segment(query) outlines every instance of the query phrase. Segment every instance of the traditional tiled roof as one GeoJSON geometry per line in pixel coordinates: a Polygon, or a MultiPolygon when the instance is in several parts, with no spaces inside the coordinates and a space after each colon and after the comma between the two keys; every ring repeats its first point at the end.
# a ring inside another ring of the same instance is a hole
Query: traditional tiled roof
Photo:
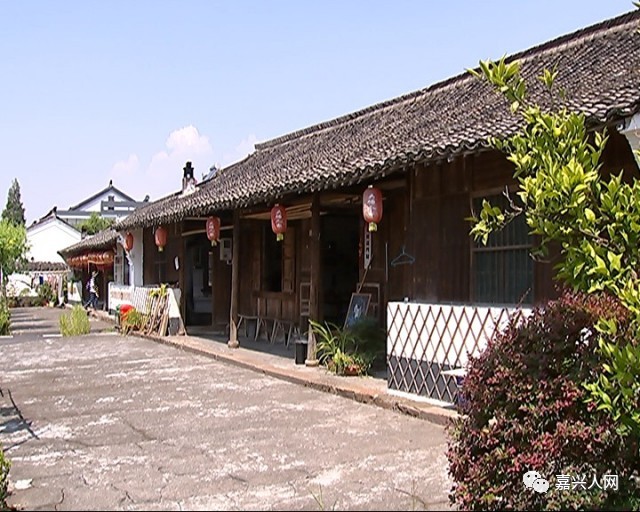
{"type": "Polygon", "coordinates": [[[112,228],[108,228],[92,236],[88,236],[77,243],[61,250],[57,252],[65,258],[73,255],[92,250],[108,249],[114,246],[118,238],[118,233],[112,228]]]}
{"type": "Polygon", "coordinates": [[[70,269],[64,262],[51,262],[33,261],[29,261],[26,266],[26,270],[30,272],[55,272],[66,271],[70,269]]]}
{"type": "MultiPolygon", "coordinates": [[[[118,229],[156,225],[208,212],[277,201],[285,195],[337,188],[375,180],[415,162],[437,159],[485,147],[490,136],[504,137],[514,133],[520,126],[520,117],[511,113],[504,99],[486,83],[466,72],[435,85],[293,133],[256,145],[256,151],[244,160],[222,170],[190,196],[170,196],[137,210],[117,224],[118,229]]],[[[548,103],[548,95],[536,79],[544,68],[557,68],[556,86],[564,90],[567,106],[573,110],[583,112],[592,124],[610,123],[636,112],[640,104],[640,56],[639,11],[634,11],[510,56],[507,60],[519,60],[532,100],[543,105],[548,103]]]]}

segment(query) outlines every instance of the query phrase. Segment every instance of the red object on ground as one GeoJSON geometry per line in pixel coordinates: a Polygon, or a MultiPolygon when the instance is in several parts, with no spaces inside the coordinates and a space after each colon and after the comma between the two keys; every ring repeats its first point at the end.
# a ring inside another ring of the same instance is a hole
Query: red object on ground
{"type": "Polygon", "coordinates": [[[135,310],[134,306],[130,304],[122,304],[120,307],[120,317],[121,321],[125,319],[127,315],[130,311],[135,310]]]}

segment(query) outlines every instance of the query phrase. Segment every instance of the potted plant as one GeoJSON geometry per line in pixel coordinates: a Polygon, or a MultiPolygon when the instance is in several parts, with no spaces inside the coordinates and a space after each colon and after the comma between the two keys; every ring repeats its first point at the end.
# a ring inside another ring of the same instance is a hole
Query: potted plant
{"type": "Polygon", "coordinates": [[[325,365],[328,370],[340,375],[361,375],[367,373],[370,365],[369,358],[364,354],[359,353],[358,348],[358,341],[350,329],[343,329],[334,324],[330,323],[320,324],[314,321],[310,321],[313,330],[317,337],[317,356],[320,363],[325,365]]]}

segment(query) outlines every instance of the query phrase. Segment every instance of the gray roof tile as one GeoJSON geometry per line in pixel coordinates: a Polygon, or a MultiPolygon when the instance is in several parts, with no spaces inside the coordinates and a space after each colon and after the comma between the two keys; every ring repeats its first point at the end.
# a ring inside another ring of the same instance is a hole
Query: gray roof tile
{"type": "MultiPolygon", "coordinates": [[[[187,216],[275,201],[284,195],[352,185],[378,178],[411,162],[441,158],[463,151],[473,151],[485,145],[489,136],[509,136],[520,127],[520,118],[511,114],[505,101],[486,83],[466,72],[440,83],[326,122],[256,145],[256,151],[242,161],[223,169],[190,196],[173,195],[138,209],[115,226],[120,229],[175,222],[187,216]]],[[[548,96],[535,78],[546,68],[558,67],[556,85],[565,90],[567,107],[586,114],[591,122],[603,123],[634,113],[640,104],[640,35],[638,31],[640,12],[634,11],[511,56],[509,60],[520,60],[531,98],[542,105],[548,104],[548,96]]]]}

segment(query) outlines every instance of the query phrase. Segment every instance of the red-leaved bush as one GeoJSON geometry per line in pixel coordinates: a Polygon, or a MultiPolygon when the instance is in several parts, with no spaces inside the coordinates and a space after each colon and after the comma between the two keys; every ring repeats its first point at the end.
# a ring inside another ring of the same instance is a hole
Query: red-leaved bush
{"type": "Polygon", "coordinates": [[[640,505],[640,490],[636,482],[640,464],[638,439],[619,436],[610,417],[586,403],[587,393],[583,385],[600,372],[602,363],[597,346],[598,336],[594,327],[599,318],[615,318],[620,326],[614,342],[622,344],[630,342],[628,311],[613,297],[565,292],[560,298],[534,310],[526,320],[511,325],[492,339],[482,354],[470,360],[462,390],[463,408],[461,416],[453,422],[448,451],[450,473],[454,481],[451,501],[463,510],[616,509],[637,509],[640,505]],[[549,483],[548,492],[538,492],[523,485],[523,475],[530,470],[538,471],[549,483]],[[587,488],[558,488],[556,475],[570,475],[572,480],[584,475],[587,488]],[[618,489],[601,489],[591,485],[595,476],[601,485],[604,474],[618,475],[618,489]]]}

